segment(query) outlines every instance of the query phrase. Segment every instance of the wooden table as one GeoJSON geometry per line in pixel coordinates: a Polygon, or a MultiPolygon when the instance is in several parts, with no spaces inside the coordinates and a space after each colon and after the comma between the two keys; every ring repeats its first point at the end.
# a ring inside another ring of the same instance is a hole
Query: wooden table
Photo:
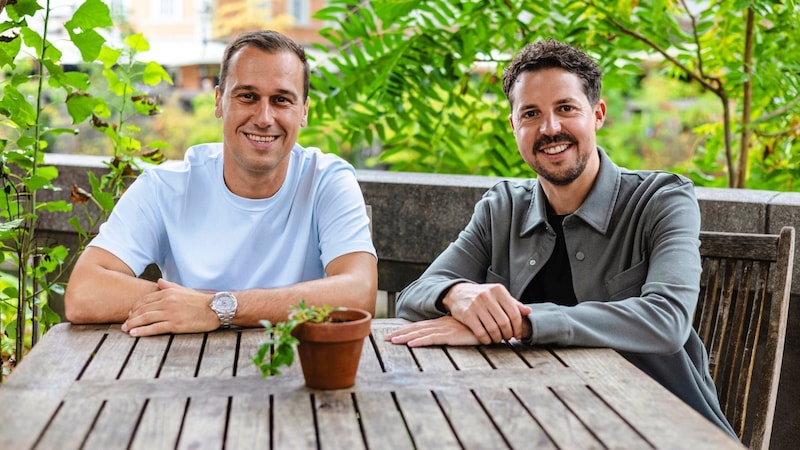
{"type": "Polygon", "coordinates": [[[279,376],[264,380],[250,361],[263,336],[263,330],[230,330],[201,334],[131,338],[116,326],[75,326],[63,323],[50,330],[0,388],[0,447],[7,449],[154,449],[357,448],[490,449],[513,448],[735,448],[739,445],[610,349],[547,349],[508,345],[411,349],[386,343],[382,336],[403,322],[395,319],[374,319],[371,339],[366,339],[356,385],[348,390],[318,391],[305,388],[298,363],[279,376]]]}

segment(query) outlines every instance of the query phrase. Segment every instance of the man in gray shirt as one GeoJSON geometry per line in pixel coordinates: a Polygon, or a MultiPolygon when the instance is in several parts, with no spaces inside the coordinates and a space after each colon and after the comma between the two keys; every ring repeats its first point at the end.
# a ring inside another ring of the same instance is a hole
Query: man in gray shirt
{"type": "Polygon", "coordinates": [[[596,132],[605,124],[606,104],[600,97],[602,75],[599,66],[582,51],[551,39],[527,45],[505,70],[502,83],[511,107],[509,118],[522,158],[539,175],[535,180],[501,182],[489,190],[475,208],[471,221],[458,237],[419,278],[399,294],[397,316],[416,321],[386,336],[390,342],[412,346],[485,344],[514,338],[533,345],[612,347],[722,429],[735,436],[722,412],[708,368],[707,352],[691,324],[698,297],[701,268],[699,245],[700,214],[692,182],[678,175],[656,171],[629,171],[616,166],[596,143],[596,132]]]}

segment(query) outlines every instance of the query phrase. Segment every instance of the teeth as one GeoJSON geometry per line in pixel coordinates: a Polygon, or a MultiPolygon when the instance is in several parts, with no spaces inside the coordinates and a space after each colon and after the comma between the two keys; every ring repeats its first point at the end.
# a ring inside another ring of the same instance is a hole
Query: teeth
{"type": "Polygon", "coordinates": [[[544,153],[551,155],[557,154],[564,151],[565,150],[570,146],[566,144],[562,144],[557,146],[544,149],[543,150],[544,153]]]}
{"type": "Polygon", "coordinates": [[[254,141],[259,142],[272,142],[276,140],[276,137],[272,136],[257,136],[259,135],[246,134],[247,138],[254,141]]]}

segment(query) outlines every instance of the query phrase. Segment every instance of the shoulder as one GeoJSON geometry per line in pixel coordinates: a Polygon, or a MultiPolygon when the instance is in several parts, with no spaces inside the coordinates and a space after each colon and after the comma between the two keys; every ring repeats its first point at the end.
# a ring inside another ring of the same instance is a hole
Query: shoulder
{"type": "Polygon", "coordinates": [[[186,151],[183,160],[175,160],[167,161],[159,165],[145,167],[136,182],[150,185],[152,189],[159,191],[164,189],[171,190],[182,190],[187,186],[191,179],[199,180],[214,176],[216,164],[222,159],[222,143],[204,144],[191,147],[186,151]]]}
{"type": "Polygon", "coordinates": [[[636,170],[620,169],[621,187],[625,189],[640,191],[659,192],[667,192],[673,190],[686,191],[694,193],[694,183],[686,177],[675,173],[659,170],[636,170]]]}
{"type": "Polygon", "coordinates": [[[511,203],[522,201],[526,203],[530,201],[531,195],[535,191],[537,183],[537,179],[509,179],[497,182],[485,192],[482,199],[490,202],[511,203]]]}

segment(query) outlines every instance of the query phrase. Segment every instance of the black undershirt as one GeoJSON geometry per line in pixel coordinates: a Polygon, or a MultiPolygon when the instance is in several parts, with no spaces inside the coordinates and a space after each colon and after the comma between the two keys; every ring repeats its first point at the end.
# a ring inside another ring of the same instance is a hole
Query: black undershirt
{"type": "Polygon", "coordinates": [[[563,230],[563,221],[566,215],[557,215],[548,204],[547,209],[547,215],[548,221],[556,233],[556,245],[552,255],[545,265],[526,288],[520,300],[524,304],[550,302],[567,306],[575,306],[577,302],[573,287],[571,270],[563,230]]]}

